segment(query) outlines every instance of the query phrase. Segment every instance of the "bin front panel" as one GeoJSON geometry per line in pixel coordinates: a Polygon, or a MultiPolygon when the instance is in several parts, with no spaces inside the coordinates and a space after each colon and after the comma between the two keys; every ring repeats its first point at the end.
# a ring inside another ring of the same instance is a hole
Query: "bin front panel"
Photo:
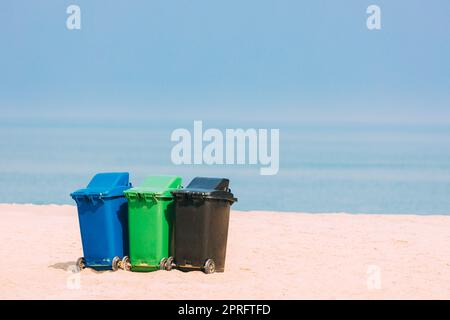
{"type": "Polygon", "coordinates": [[[136,198],[129,201],[129,226],[130,248],[130,257],[132,270],[138,271],[140,270],[145,271],[158,270],[161,259],[170,257],[173,250],[171,250],[172,243],[171,238],[173,226],[174,210],[174,206],[173,199],[156,199],[152,201],[146,200],[142,198],[136,198]]]}
{"type": "Polygon", "coordinates": [[[94,267],[110,266],[113,258],[116,256],[122,257],[127,254],[128,242],[127,229],[127,215],[128,209],[125,197],[109,198],[101,200],[97,198],[90,199],[86,198],[81,198],[77,200],[81,236],[84,256],[87,266],[94,267]]]}
{"type": "Polygon", "coordinates": [[[190,267],[201,268],[207,259],[214,259],[216,266],[216,270],[220,272],[224,271],[228,230],[230,205],[228,201],[207,199],[202,200],[185,198],[176,200],[175,237],[175,263],[181,267],[190,267]]]}

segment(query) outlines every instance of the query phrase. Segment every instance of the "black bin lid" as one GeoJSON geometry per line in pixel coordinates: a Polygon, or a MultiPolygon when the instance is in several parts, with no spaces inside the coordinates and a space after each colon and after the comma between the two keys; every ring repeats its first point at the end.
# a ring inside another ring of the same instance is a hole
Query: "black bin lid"
{"type": "Polygon", "coordinates": [[[229,179],[223,178],[197,177],[196,176],[189,184],[186,188],[172,191],[173,195],[181,197],[184,196],[189,197],[196,197],[208,199],[214,199],[227,200],[232,203],[237,201],[238,199],[234,197],[229,188],[229,179]]]}

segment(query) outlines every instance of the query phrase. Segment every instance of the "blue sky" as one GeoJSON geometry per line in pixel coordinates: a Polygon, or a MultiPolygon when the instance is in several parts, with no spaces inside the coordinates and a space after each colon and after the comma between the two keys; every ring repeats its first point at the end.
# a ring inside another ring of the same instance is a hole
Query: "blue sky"
{"type": "Polygon", "coordinates": [[[17,1],[3,1],[0,5],[0,109],[4,117],[55,115],[79,116],[85,114],[98,116],[105,112],[120,114],[136,109],[138,114],[187,115],[194,119],[209,116],[279,119],[298,121],[358,121],[450,123],[450,2],[445,0],[419,1],[364,1],[358,0],[336,1],[234,1],[163,0],[159,1],[17,1]],[[382,12],[382,31],[369,31],[366,27],[366,7],[371,4],[380,5],[382,12]],[[66,7],[74,3],[81,7],[82,30],[66,30],[66,7]]]}

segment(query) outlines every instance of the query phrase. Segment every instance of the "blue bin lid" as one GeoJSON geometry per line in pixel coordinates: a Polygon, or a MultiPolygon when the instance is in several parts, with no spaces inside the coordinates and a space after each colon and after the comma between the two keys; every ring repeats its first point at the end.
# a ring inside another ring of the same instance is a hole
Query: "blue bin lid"
{"type": "Polygon", "coordinates": [[[75,199],[77,197],[85,196],[94,197],[109,198],[113,197],[124,196],[123,192],[131,187],[131,183],[129,183],[129,172],[118,172],[116,173],[99,173],[94,176],[86,188],[80,189],[72,193],[71,192],[71,197],[75,199]]]}

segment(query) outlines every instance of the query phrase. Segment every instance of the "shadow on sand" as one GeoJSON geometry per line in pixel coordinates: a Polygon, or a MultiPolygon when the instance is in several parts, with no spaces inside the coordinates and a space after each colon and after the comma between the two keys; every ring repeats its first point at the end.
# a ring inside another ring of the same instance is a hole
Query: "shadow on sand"
{"type": "MultiPolygon", "coordinates": [[[[60,262],[47,266],[50,268],[58,269],[66,271],[73,271],[77,270],[76,265],[76,261],[69,261],[65,262],[60,262]]],[[[98,273],[103,273],[109,270],[96,270],[91,268],[87,268],[89,269],[93,272],[98,273]]]]}

